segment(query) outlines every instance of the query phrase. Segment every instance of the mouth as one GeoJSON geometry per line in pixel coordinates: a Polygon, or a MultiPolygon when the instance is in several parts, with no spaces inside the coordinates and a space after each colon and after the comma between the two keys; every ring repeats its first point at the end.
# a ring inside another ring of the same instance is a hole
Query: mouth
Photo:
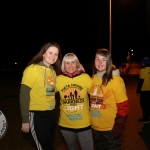
{"type": "Polygon", "coordinates": [[[98,65],[99,68],[103,68],[103,65],[98,65]]]}
{"type": "Polygon", "coordinates": [[[48,59],[51,61],[56,61],[53,59],[48,59]]]}
{"type": "Polygon", "coordinates": [[[69,71],[74,71],[74,69],[69,69],[69,71]]]}
{"type": "Polygon", "coordinates": [[[69,69],[69,68],[67,69],[71,72],[74,72],[75,71],[74,68],[69,69]]]}

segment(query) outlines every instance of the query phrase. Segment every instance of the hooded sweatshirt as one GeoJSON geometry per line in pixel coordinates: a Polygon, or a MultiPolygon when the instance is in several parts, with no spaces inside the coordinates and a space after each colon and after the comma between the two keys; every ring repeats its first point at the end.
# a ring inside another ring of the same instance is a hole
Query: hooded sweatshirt
{"type": "Polygon", "coordinates": [[[93,76],[92,81],[92,85],[90,91],[90,110],[91,116],[90,114],[91,120],[91,126],[94,130],[101,131],[113,131],[113,138],[117,138],[121,136],[122,134],[125,123],[125,121],[128,115],[129,109],[128,99],[126,91],[125,85],[122,78],[119,76],[118,71],[114,70],[113,69],[112,75],[113,73],[113,79],[110,80],[106,86],[102,85],[102,80],[103,74],[98,73],[93,76]]]}
{"type": "Polygon", "coordinates": [[[55,86],[56,80],[55,82],[56,74],[52,67],[49,68],[45,66],[43,62],[38,63],[40,64],[32,64],[25,69],[23,73],[22,82],[21,80],[20,97],[20,105],[22,118],[22,122],[24,123],[28,123],[29,121],[29,111],[42,111],[53,110],[55,107],[55,86]]]}

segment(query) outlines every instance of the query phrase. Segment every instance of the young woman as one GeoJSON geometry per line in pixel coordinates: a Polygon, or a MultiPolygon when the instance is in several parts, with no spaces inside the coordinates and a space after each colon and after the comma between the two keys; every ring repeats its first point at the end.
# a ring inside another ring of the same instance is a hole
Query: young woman
{"type": "Polygon", "coordinates": [[[62,69],[62,74],[56,77],[56,88],[59,93],[60,97],[60,110],[59,125],[60,131],[62,134],[67,144],[69,150],[79,150],[78,144],[78,140],[82,150],[93,150],[94,146],[93,147],[93,142],[91,129],[89,115],[89,101],[88,92],[91,85],[91,79],[89,75],[85,73],[85,71],[83,67],[80,63],[76,55],[72,53],[67,53],[64,57],[62,62],[61,71],[62,69]]]}
{"type": "Polygon", "coordinates": [[[95,56],[95,73],[92,78],[92,85],[90,89],[90,114],[92,131],[93,135],[94,143],[96,150],[113,150],[111,149],[120,150],[121,148],[121,138],[125,123],[129,110],[128,98],[127,95],[125,85],[123,80],[119,75],[114,73],[112,65],[112,60],[110,52],[106,49],[102,48],[103,49],[98,49],[95,56]]]}
{"type": "Polygon", "coordinates": [[[24,132],[29,132],[29,128],[30,129],[38,150],[52,150],[53,148],[53,140],[55,125],[55,110],[54,112],[55,106],[55,91],[56,77],[56,73],[59,74],[61,70],[60,66],[61,64],[61,52],[60,48],[58,44],[54,42],[49,42],[44,45],[43,46],[40,51],[36,54],[28,64],[23,73],[22,82],[21,80],[20,97],[20,104],[22,119],[22,126],[21,130],[24,132]]]}

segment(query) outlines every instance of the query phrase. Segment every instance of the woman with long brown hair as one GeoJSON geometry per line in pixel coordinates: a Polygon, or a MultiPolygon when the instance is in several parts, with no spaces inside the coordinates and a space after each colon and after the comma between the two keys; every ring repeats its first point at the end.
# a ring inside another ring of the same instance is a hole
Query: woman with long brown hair
{"type": "Polygon", "coordinates": [[[53,150],[53,142],[55,127],[56,120],[55,111],[55,94],[56,76],[60,74],[61,59],[62,59],[61,55],[61,51],[59,46],[57,43],[53,42],[49,42],[45,44],[44,44],[41,49],[31,60],[28,64],[23,73],[22,82],[21,80],[20,97],[20,106],[22,118],[22,126],[21,130],[26,133],[30,130],[31,130],[32,135],[35,142],[38,150],[53,150]]]}

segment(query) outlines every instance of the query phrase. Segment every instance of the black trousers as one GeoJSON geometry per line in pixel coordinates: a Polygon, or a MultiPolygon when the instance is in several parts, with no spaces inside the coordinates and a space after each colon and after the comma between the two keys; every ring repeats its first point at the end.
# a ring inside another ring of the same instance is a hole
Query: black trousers
{"type": "Polygon", "coordinates": [[[143,115],[143,119],[145,120],[149,120],[150,118],[149,119],[150,115],[150,91],[141,91],[140,94],[140,105],[142,109],[143,115]]]}
{"type": "Polygon", "coordinates": [[[37,146],[38,150],[53,150],[53,143],[55,130],[56,122],[56,117],[55,110],[51,110],[53,111],[38,111],[30,112],[30,127],[33,138],[37,146]]]}

